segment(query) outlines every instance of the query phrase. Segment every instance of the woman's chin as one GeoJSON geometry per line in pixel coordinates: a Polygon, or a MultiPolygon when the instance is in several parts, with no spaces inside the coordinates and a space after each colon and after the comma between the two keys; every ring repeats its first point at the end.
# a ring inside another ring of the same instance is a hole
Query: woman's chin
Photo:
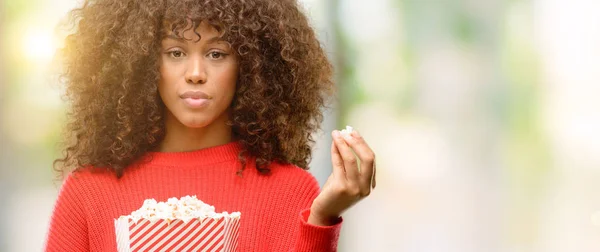
{"type": "Polygon", "coordinates": [[[195,129],[202,128],[207,126],[207,124],[199,123],[187,123],[189,124],[184,124],[187,128],[191,128],[195,129]]]}
{"type": "Polygon", "coordinates": [[[207,126],[207,125],[211,123],[207,120],[203,118],[186,118],[182,120],[179,122],[188,128],[202,128],[207,126]]]}

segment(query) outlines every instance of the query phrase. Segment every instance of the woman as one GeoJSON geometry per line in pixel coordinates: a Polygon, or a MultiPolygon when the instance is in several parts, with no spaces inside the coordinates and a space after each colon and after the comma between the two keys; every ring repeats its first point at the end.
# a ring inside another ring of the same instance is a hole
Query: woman
{"type": "Polygon", "coordinates": [[[332,67],[296,1],[249,0],[90,0],[70,14],[76,31],[66,39],[66,45],[62,52],[67,98],[70,102],[69,121],[66,128],[67,140],[64,156],[55,163],[59,172],[67,175],[55,205],[45,251],[116,251],[114,220],[138,208],[145,199],[165,200],[171,197],[194,195],[215,207],[217,211],[238,211],[242,213],[237,251],[335,251],[344,211],[368,195],[375,186],[374,153],[356,131],[346,135],[334,130],[331,149],[333,172],[321,191],[313,175],[307,172],[312,142],[311,133],[318,129],[322,116],[320,112],[332,90],[332,67]]]}

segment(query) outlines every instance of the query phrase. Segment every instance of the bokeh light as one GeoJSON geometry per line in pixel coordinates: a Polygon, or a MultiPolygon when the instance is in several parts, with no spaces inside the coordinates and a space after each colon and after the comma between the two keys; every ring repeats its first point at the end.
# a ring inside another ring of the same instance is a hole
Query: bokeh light
{"type": "Polygon", "coordinates": [[[24,34],[22,43],[23,47],[21,49],[23,53],[27,58],[29,60],[35,62],[47,63],[51,61],[55,53],[56,47],[55,39],[52,32],[33,28],[28,28],[24,34]]]}

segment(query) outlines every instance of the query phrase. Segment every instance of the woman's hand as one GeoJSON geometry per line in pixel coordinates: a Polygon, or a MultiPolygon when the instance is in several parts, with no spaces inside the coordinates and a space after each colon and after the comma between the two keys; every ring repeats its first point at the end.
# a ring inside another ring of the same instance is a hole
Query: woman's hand
{"type": "Polygon", "coordinates": [[[308,222],[314,225],[326,226],[334,224],[341,214],[359,201],[368,196],[375,187],[376,183],[375,178],[376,171],[375,162],[375,154],[360,135],[355,131],[342,135],[338,130],[332,132],[333,140],[331,151],[333,170],[322,189],[321,192],[313,202],[308,222]],[[357,168],[360,161],[360,170],[357,168]]]}

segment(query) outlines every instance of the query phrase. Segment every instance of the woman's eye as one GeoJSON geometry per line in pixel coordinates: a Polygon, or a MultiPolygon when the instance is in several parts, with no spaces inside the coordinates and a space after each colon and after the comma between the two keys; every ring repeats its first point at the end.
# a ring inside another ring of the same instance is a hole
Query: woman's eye
{"type": "Polygon", "coordinates": [[[216,59],[222,58],[226,55],[225,54],[220,52],[214,51],[212,52],[209,53],[209,54],[211,58],[216,59]]]}
{"type": "Polygon", "coordinates": [[[185,55],[184,54],[182,51],[175,50],[177,51],[172,51],[168,52],[169,56],[171,56],[173,58],[179,58],[185,55]]]}

